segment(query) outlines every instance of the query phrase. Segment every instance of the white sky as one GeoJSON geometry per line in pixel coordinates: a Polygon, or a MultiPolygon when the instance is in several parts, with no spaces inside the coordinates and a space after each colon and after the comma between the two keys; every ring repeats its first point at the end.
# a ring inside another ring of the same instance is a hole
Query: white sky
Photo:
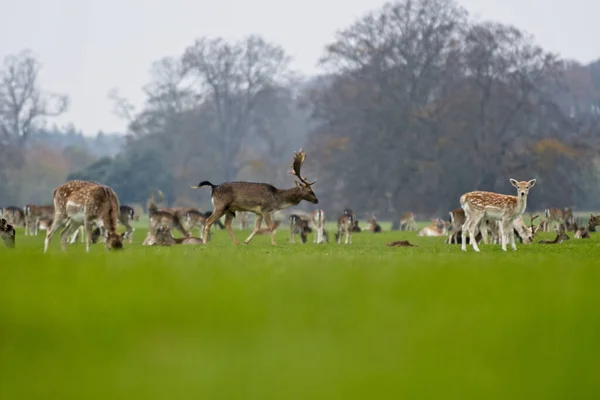
{"type": "MultiPolygon", "coordinates": [[[[71,121],[86,134],[93,135],[98,131],[124,131],[125,123],[113,115],[111,103],[106,96],[113,86],[137,106],[143,102],[142,86],[148,82],[150,63],[163,57],[178,55],[197,38],[203,36],[220,36],[237,39],[254,32],[283,46],[294,59],[294,68],[306,73],[316,73],[316,61],[321,56],[324,45],[331,41],[336,30],[346,27],[363,14],[384,4],[382,0],[305,0],[301,1],[249,0],[198,1],[184,0],[0,0],[1,19],[0,28],[0,58],[27,48],[33,50],[43,64],[41,83],[45,89],[68,94],[71,100],[69,112],[55,122],[61,125],[71,121]]],[[[565,57],[587,62],[600,58],[600,25],[596,22],[600,11],[600,3],[587,0],[458,0],[477,19],[494,20],[512,24],[534,35],[538,43],[548,50],[557,52],[565,57]]]]}

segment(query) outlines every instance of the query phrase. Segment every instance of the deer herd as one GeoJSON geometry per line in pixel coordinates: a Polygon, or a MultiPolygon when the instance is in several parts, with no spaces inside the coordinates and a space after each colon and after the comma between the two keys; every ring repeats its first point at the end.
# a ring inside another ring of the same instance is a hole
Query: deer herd
{"type": "MultiPolygon", "coordinates": [[[[216,184],[204,180],[191,188],[198,189],[210,187],[213,211],[202,212],[196,208],[178,208],[158,207],[165,198],[160,190],[156,198],[151,194],[148,200],[149,225],[147,235],[142,244],[167,246],[179,244],[190,245],[206,244],[210,240],[211,228],[215,224],[226,231],[235,246],[239,243],[231,228],[235,217],[243,230],[248,224],[248,212],[256,215],[254,228],[243,243],[248,244],[256,235],[269,234],[272,244],[276,246],[275,235],[281,221],[274,219],[274,214],[304,201],[317,205],[319,201],[312,188],[316,181],[311,182],[300,174],[306,155],[302,149],[294,154],[290,173],[296,178],[294,187],[284,189],[265,183],[239,181],[216,184]],[[183,237],[177,238],[172,235],[173,229],[178,230],[183,237]],[[193,229],[198,229],[199,237],[192,237],[193,229]],[[261,227],[263,220],[267,228],[261,227]]],[[[24,227],[26,236],[37,236],[40,230],[45,230],[44,253],[48,249],[54,234],[60,230],[61,250],[66,250],[68,243],[75,243],[80,236],[89,253],[91,244],[101,240],[107,249],[123,249],[126,239],[132,244],[134,231],[131,222],[139,218],[132,207],[120,204],[117,195],[112,188],[95,182],[79,180],[71,180],[57,187],[53,193],[53,205],[28,204],[22,209],[18,207],[0,207],[0,236],[7,247],[15,247],[15,225],[24,227]],[[125,233],[116,232],[119,223],[125,227],[125,233]]],[[[548,232],[554,224],[558,236],[552,241],[538,241],[544,244],[558,244],[569,238],[566,231],[574,231],[574,238],[588,238],[600,223],[600,216],[591,215],[587,228],[578,226],[570,209],[549,208],[544,211],[545,219],[534,226],[534,222],[539,216],[530,215],[530,226],[526,224],[522,217],[526,209],[529,191],[535,186],[537,180],[523,181],[509,180],[516,189],[516,196],[483,191],[471,191],[460,196],[460,207],[449,212],[449,222],[437,218],[418,232],[418,236],[433,237],[446,237],[446,244],[459,244],[465,252],[469,243],[477,253],[481,241],[486,244],[500,244],[504,252],[509,244],[516,251],[516,242],[531,244],[538,231],[548,232]]],[[[288,217],[291,243],[295,243],[298,234],[302,243],[307,243],[309,234],[314,233],[313,243],[320,244],[330,242],[326,227],[327,217],[323,209],[316,209],[310,214],[294,213],[288,217]]],[[[361,232],[355,213],[350,209],[345,209],[337,219],[335,242],[351,244],[353,233],[361,232]]],[[[399,217],[399,231],[417,231],[416,213],[408,212],[399,217]]],[[[368,232],[379,233],[383,230],[373,215],[368,221],[368,232]]],[[[387,244],[391,246],[414,246],[405,239],[387,244]]]]}

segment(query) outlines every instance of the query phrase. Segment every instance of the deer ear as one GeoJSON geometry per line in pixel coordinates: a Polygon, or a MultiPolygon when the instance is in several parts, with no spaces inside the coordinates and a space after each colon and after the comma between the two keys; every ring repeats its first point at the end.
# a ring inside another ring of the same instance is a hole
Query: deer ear
{"type": "Polygon", "coordinates": [[[512,178],[510,178],[510,183],[514,186],[518,188],[518,181],[512,178]]]}
{"type": "Polygon", "coordinates": [[[528,182],[528,186],[529,188],[533,187],[536,183],[536,179],[533,179],[528,182]]]}

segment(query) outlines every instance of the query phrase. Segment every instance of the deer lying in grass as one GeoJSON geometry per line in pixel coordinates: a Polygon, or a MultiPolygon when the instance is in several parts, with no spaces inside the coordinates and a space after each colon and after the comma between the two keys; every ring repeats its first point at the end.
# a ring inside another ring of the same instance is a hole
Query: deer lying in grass
{"type": "Polygon", "coordinates": [[[260,228],[257,232],[256,234],[259,235],[268,234],[266,233],[271,233],[271,231],[274,235],[276,233],[277,229],[280,225],[281,221],[279,220],[274,220],[273,223],[272,232],[271,230],[270,228],[266,227],[260,228]]]}
{"type": "MultiPolygon", "coordinates": [[[[181,232],[185,238],[190,236],[190,235],[185,228],[183,222],[186,214],[189,209],[179,209],[159,208],[153,195],[151,194],[148,201],[149,223],[149,229],[148,234],[155,234],[159,226],[167,226],[171,229],[175,228],[181,232]]],[[[161,191],[158,191],[158,201],[163,201],[163,195],[161,191]]]]}
{"type": "Polygon", "coordinates": [[[437,219],[432,220],[432,226],[427,226],[423,228],[419,231],[418,236],[433,237],[445,236],[447,235],[449,223],[447,221],[443,221],[439,218],[435,218],[437,219]]]}
{"type": "Polygon", "coordinates": [[[14,206],[9,206],[7,207],[0,208],[0,218],[4,218],[8,224],[13,225],[13,227],[25,227],[25,215],[24,210],[18,207],[14,206]]]}
{"type": "Polygon", "coordinates": [[[588,229],[584,227],[579,227],[575,221],[574,223],[574,238],[577,239],[587,239],[591,238],[591,236],[588,229]]]}
{"type": "Polygon", "coordinates": [[[83,225],[85,230],[86,242],[86,253],[90,250],[92,229],[93,224],[104,228],[105,248],[110,249],[123,249],[123,238],[117,231],[119,208],[118,197],[112,188],[94,182],[79,180],[71,180],[57,187],[54,191],[54,211],[53,223],[47,232],[44,247],[46,253],[53,236],[60,228],[64,228],[60,235],[62,251],[66,251],[67,241],[70,235],[83,225]]]}
{"type": "Polygon", "coordinates": [[[55,211],[54,205],[41,205],[27,204],[24,209],[25,219],[25,235],[38,236],[39,219],[43,217],[48,217],[53,218],[55,211]]]}
{"type": "MultiPolygon", "coordinates": [[[[511,225],[515,219],[522,215],[526,208],[528,192],[535,185],[536,179],[531,180],[527,182],[523,181],[519,182],[511,178],[510,182],[517,190],[517,196],[507,195],[492,192],[480,191],[475,191],[463,194],[460,198],[461,208],[465,211],[466,221],[462,228],[461,233],[462,238],[461,249],[466,252],[465,232],[468,232],[471,238],[475,238],[475,232],[482,219],[487,219],[491,221],[498,220],[501,222],[499,226],[502,250],[506,251],[507,242],[510,240],[512,249],[516,251],[514,232],[511,225]]],[[[478,252],[480,251],[476,240],[470,240],[474,251],[478,252]]]]}
{"type": "Polygon", "coordinates": [[[6,247],[10,248],[14,248],[15,244],[16,232],[14,226],[9,223],[6,219],[0,217],[0,236],[6,247]]]}
{"type": "Polygon", "coordinates": [[[400,222],[399,229],[402,230],[411,231],[415,231],[417,230],[416,219],[416,214],[412,212],[407,212],[400,216],[400,222]]]}
{"type": "Polygon", "coordinates": [[[373,217],[368,221],[369,226],[368,231],[374,233],[380,233],[382,232],[382,228],[381,227],[377,222],[375,216],[371,216],[373,217]]]}
{"type": "Polygon", "coordinates": [[[591,232],[595,232],[597,226],[600,226],[600,215],[595,216],[592,214],[590,214],[590,218],[588,224],[588,231],[591,232]]]}
{"type": "Polygon", "coordinates": [[[294,154],[291,174],[297,176],[296,187],[289,189],[279,189],[267,183],[245,182],[227,182],[219,185],[215,185],[208,181],[203,181],[191,188],[211,187],[211,197],[214,208],[211,216],[207,219],[204,229],[204,243],[206,243],[210,227],[225,214],[225,227],[235,246],[239,243],[232,230],[231,225],[236,213],[246,211],[256,213],[255,228],[243,243],[248,244],[259,230],[264,219],[271,232],[271,245],[276,245],[275,239],[274,226],[271,216],[277,211],[299,204],[303,200],[317,205],[318,200],[311,187],[317,181],[310,182],[301,176],[301,168],[307,155],[301,150],[294,154]]]}
{"type": "Polygon", "coordinates": [[[147,236],[142,245],[147,246],[168,246],[180,244],[183,245],[198,245],[202,244],[202,239],[195,237],[190,236],[186,237],[176,238],[172,236],[171,230],[169,226],[158,226],[155,233],[147,236]]]}
{"type": "Polygon", "coordinates": [[[328,234],[325,229],[326,217],[324,210],[319,209],[312,212],[312,220],[316,228],[316,234],[314,238],[314,243],[319,244],[328,242],[328,234]]]}
{"type": "Polygon", "coordinates": [[[296,234],[300,234],[301,241],[304,245],[307,241],[308,233],[310,232],[309,221],[305,220],[300,216],[296,214],[289,215],[290,227],[290,243],[295,244],[295,238],[296,234]]]}
{"type": "Polygon", "coordinates": [[[396,241],[386,244],[386,246],[397,247],[419,247],[417,246],[412,244],[407,240],[399,240],[397,241],[396,241]]]}
{"type": "Polygon", "coordinates": [[[352,244],[352,235],[354,226],[356,221],[354,212],[350,209],[345,209],[342,215],[338,217],[337,224],[336,240],[339,245],[343,234],[345,238],[345,244],[352,244]]]}
{"type": "Polygon", "coordinates": [[[549,208],[544,211],[546,219],[546,223],[544,227],[546,232],[550,232],[549,231],[553,223],[563,227],[562,228],[567,232],[574,222],[574,218],[572,210],[569,208],[559,209],[561,208],[549,208]]]}
{"type": "Polygon", "coordinates": [[[537,243],[542,244],[560,244],[565,240],[570,240],[570,238],[566,233],[563,227],[564,226],[559,225],[556,230],[557,234],[557,235],[554,240],[550,241],[551,240],[541,240],[537,243]]]}

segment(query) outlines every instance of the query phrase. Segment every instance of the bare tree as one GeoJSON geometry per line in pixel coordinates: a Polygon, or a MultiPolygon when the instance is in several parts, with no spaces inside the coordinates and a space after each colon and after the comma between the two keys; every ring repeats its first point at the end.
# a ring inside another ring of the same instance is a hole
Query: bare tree
{"type": "Polygon", "coordinates": [[[5,58],[3,67],[0,71],[0,129],[3,133],[4,137],[8,137],[17,148],[23,148],[32,130],[40,122],[46,117],[58,116],[66,111],[68,107],[68,96],[42,92],[39,81],[39,72],[42,66],[30,51],[25,50],[15,55],[11,55],[5,58]]]}

